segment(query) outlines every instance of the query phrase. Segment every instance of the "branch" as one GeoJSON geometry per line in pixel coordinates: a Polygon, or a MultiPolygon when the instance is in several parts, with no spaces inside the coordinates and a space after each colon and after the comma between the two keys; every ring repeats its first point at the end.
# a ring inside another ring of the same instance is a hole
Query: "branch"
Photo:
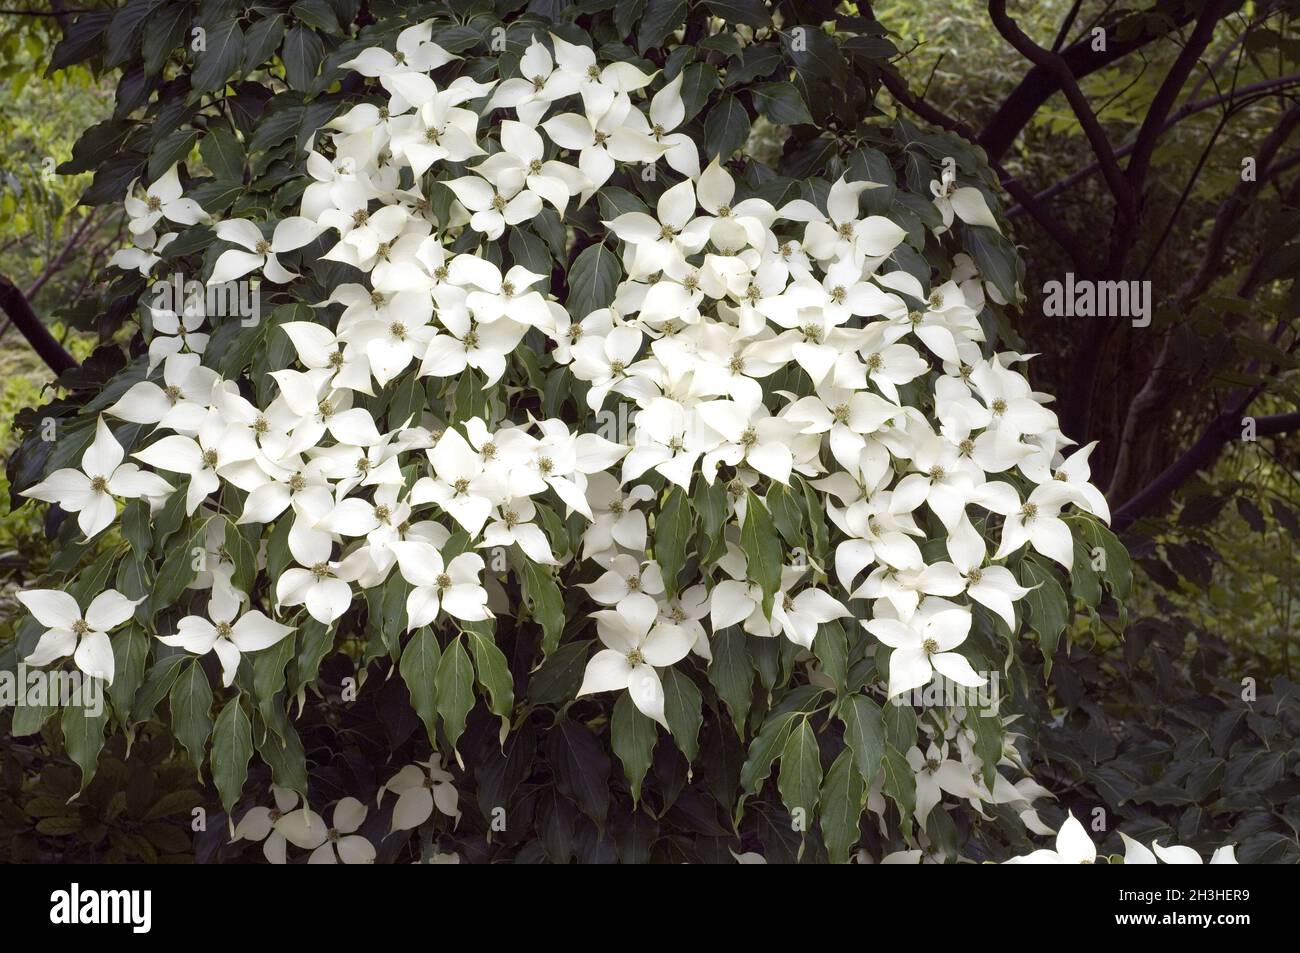
{"type": "MultiPolygon", "coordinates": [[[[1191,116],[1226,103],[1229,109],[1234,110],[1270,98],[1272,93],[1281,92],[1291,87],[1300,86],[1300,74],[1291,74],[1277,79],[1262,81],[1240,87],[1231,96],[1218,95],[1184,105],[1169,117],[1160,130],[1161,134],[1167,132],[1179,123],[1191,116]]],[[[1045,202],[1099,171],[1101,164],[1094,162],[1032,196],[1037,202],[1045,202]]],[[[1133,152],[1136,143],[1129,143],[1116,151],[1116,158],[1124,158],[1133,152]]],[[[1017,206],[1004,213],[1006,218],[1013,219],[1025,214],[1027,209],[1017,206]]]]}
{"type": "MultiPolygon", "coordinates": [[[[1055,69],[1036,64],[1025,75],[985,127],[977,141],[992,160],[1000,159],[1040,107],[1055,93],[1062,90],[1061,76],[1055,69]]],[[[1151,28],[1152,18],[1144,18],[1136,34],[1127,39],[1120,39],[1119,28],[1130,22],[1126,19],[1106,29],[1103,51],[1094,50],[1091,39],[1083,39],[1056,55],[1066,66],[1073,83],[1121,59],[1138,49],[1191,21],[1191,13],[1180,12],[1171,18],[1166,28],[1151,28]]]]}
{"type": "MultiPolygon", "coordinates": [[[[1179,290],[1178,299],[1184,305],[1207,289],[1211,283],[1224,253],[1229,235],[1249,201],[1262,183],[1244,182],[1239,183],[1217,211],[1214,224],[1198,269],[1179,290]]],[[[1262,142],[1256,154],[1257,169],[1268,169],[1292,133],[1300,124],[1300,105],[1294,105],[1280,117],[1272,131],[1262,142]]]]}
{"type": "MultiPolygon", "coordinates": [[[[1126,528],[1165,499],[1193,474],[1213,462],[1227,443],[1240,436],[1241,416],[1249,405],[1249,401],[1236,409],[1219,415],[1190,449],[1180,458],[1159,474],[1154,480],[1115,511],[1112,517],[1112,528],[1118,532],[1126,528]]],[[[1300,429],[1300,412],[1256,418],[1255,431],[1257,436],[1267,436],[1291,432],[1300,429]]]]}
{"type": "Polygon", "coordinates": [[[0,274],[0,306],[9,316],[13,324],[20,330],[43,361],[57,374],[78,366],[76,360],[62,347],[32,310],[23,292],[6,277],[0,274]]]}
{"type": "Polygon", "coordinates": [[[1051,48],[1051,52],[1058,53],[1067,38],[1080,10],[1082,4],[1082,0],[1074,0],[1070,10],[1069,10],[1060,27],[1051,48]]]}
{"type": "Polygon", "coordinates": [[[94,218],[96,209],[92,208],[60,251],[31,285],[23,292],[30,301],[48,281],[55,274],[64,267],[70,254],[77,246],[94,218]]]}
{"type": "Polygon", "coordinates": [[[1133,152],[1125,171],[1134,194],[1141,193],[1152,156],[1163,130],[1164,124],[1201,55],[1212,41],[1219,22],[1229,11],[1235,0],[1208,0],[1193,32],[1169,71],[1149,106],[1135,142],[1133,152]]]}
{"type": "Polygon", "coordinates": [[[1136,216],[1136,199],[1128,179],[1119,165],[1111,143],[1081,89],[1075,75],[1064,56],[1038,46],[1006,12],[1006,0],[989,0],[989,14],[997,30],[1015,49],[1054,79],[1057,87],[1064,94],[1086,135],[1117,204],[1120,218],[1130,222],[1136,216]]]}

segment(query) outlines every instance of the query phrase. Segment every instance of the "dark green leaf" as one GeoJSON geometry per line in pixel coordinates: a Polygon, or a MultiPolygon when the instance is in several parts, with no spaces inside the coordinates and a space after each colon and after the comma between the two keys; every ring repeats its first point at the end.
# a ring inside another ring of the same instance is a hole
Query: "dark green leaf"
{"type": "Polygon", "coordinates": [[[200,779],[205,756],[205,747],[212,728],[211,709],[213,696],[207,677],[201,665],[194,660],[173,684],[169,697],[173,732],[185,747],[200,779]]]}
{"type": "Polygon", "coordinates": [[[639,802],[642,783],[652,761],[653,752],[657,739],[656,723],[637,709],[629,693],[623,692],[615,705],[611,721],[611,746],[622,763],[631,788],[634,806],[639,802]]]}
{"type": "Polygon", "coordinates": [[[238,801],[247,775],[247,767],[253,751],[252,728],[250,719],[241,704],[241,696],[237,695],[228,701],[219,714],[213,730],[211,758],[213,779],[220,795],[222,804],[228,815],[238,801]]]}

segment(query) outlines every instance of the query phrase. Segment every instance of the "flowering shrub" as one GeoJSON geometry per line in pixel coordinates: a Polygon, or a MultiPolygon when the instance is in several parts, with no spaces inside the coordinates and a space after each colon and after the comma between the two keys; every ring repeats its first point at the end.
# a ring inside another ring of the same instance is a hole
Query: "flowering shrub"
{"type": "Polygon", "coordinates": [[[833,34],[758,3],[703,4],[733,22],[654,2],[625,8],[597,0],[556,14],[515,4],[373,5],[358,32],[345,3],[295,4],[292,26],[279,14],[231,20],[219,3],[199,14],[207,45],[190,69],[138,28],[116,62],[140,56],[149,84],[182,83],[122,134],[129,147],[101,165],[89,200],[124,199],[132,245],[114,255],[110,317],[137,323],[127,356],[114,344],[65,380],[72,396],[32,413],[16,488],[78,516],[59,531],[64,550],[51,583],[28,592],[19,650],[33,664],[69,663],[107,686],[111,705],[94,719],[69,706],[60,717],[67,750],[90,782],[106,729],[131,733],[160,707],[196,769],[206,765],[237,842],[261,841],[268,859],[285,861],[290,844],[317,862],[396,859],[407,837],[413,858],[720,859],[736,852],[840,861],[917,849],[933,859],[1005,857],[1026,832],[1051,834],[1035,810],[1051,794],[1024,774],[1014,726],[1017,641],[1034,637],[1050,660],[1076,600],[1090,612],[1127,595],[1129,566],[1086,465],[1028,379],[1004,310],[1018,296],[1016,256],[999,232],[987,170],[961,141],[901,126],[874,146],[844,132],[886,41],[850,18],[833,34]],[[776,166],[738,158],[754,119],[798,129],[776,166]],[[271,63],[261,84],[236,81],[271,63]]]}

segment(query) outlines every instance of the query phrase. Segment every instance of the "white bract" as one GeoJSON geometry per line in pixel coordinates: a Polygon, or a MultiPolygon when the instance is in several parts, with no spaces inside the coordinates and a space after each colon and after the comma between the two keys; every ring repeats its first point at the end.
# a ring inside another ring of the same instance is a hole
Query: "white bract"
{"type": "Polygon", "coordinates": [[[65,468],[55,471],[48,478],[25,491],[24,495],[40,500],[57,504],[65,511],[78,513],[78,525],[87,538],[95,536],[112,523],[117,514],[116,498],[160,500],[171,492],[172,486],[156,474],[141,470],[135,463],[124,463],[124,450],[101,416],[97,421],[94,439],[81,456],[80,469],[65,468]]]}
{"type": "Polygon", "coordinates": [[[116,590],[109,589],[95,596],[83,614],[74,596],[57,590],[30,590],[18,593],[18,598],[38,622],[48,627],[33,651],[25,660],[29,664],[42,665],[71,655],[78,668],[87,675],[112,683],[115,669],[113,650],[108,633],[130,619],[136,607],[142,600],[129,599],[116,590]]]}

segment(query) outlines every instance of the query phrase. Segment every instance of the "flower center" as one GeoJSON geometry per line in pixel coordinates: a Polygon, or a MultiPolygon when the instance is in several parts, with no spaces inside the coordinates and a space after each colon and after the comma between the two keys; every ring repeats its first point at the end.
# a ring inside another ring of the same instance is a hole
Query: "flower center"
{"type": "Polygon", "coordinates": [[[265,239],[261,239],[255,243],[255,253],[262,255],[268,254],[271,250],[271,243],[265,239]]]}
{"type": "Polygon", "coordinates": [[[939,651],[939,647],[936,640],[932,638],[926,638],[922,644],[922,648],[926,655],[933,655],[939,651]]]}
{"type": "Polygon", "coordinates": [[[1038,512],[1036,504],[1028,502],[1021,507],[1021,515],[1024,521],[1028,521],[1036,518],[1038,512]]]}
{"type": "Polygon", "coordinates": [[[446,590],[452,586],[452,580],[449,574],[444,572],[439,574],[436,578],[435,582],[439,590],[446,590]]]}
{"type": "Polygon", "coordinates": [[[633,666],[637,666],[645,664],[645,659],[639,649],[634,649],[626,655],[628,663],[633,666]]]}
{"type": "Polygon", "coordinates": [[[214,450],[205,450],[202,455],[202,461],[207,468],[214,468],[217,466],[219,458],[217,452],[214,450]]]}
{"type": "Polygon", "coordinates": [[[82,619],[77,619],[72,626],[72,631],[79,637],[84,635],[90,631],[88,623],[82,619]]]}
{"type": "Polygon", "coordinates": [[[96,476],[91,479],[91,488],[93,492],[99,493],[103,493],[107,491],[107,480],[102,476],[96,476]]]}
{"type": "Polygon", "coordinates": [[[232,626],[227,622],[222,621],[216,624],[215,628],[219,638],[228,639],[232,632],[232,626]]]}

